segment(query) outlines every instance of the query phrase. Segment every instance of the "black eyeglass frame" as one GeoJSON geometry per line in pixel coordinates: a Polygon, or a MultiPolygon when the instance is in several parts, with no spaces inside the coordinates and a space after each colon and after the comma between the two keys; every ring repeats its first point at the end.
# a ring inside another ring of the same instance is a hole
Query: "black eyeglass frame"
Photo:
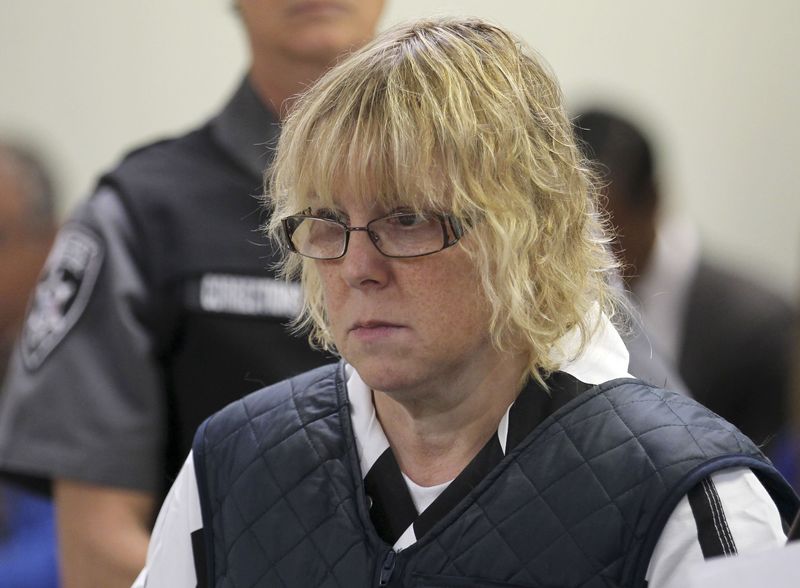
{"type": "Polygon", "coordinates": [[[378,244],[380,237],[369,228],[373,223],[395,217],[407,215],[414,213],[394,213],[370,220],[365,226],[356,227],[350,226],[338,220],[307,214],[296,214],[281,219],[285,242],[290,251],[311,259],[326,260],[333,260],[342,258],[347,253],[351,232],[366,232],[373,245],[383,256],[396,259],[407,259],[432,255],[455,245],[461,239],[465,231],[462,222],[457,218],[449,214],[431,213],[439,222],[442,229],[443,244],[439,249],[421,254],[407,255],[390,255],[381,250],[378,244]],[[303,219],[318,220],[333,223],[342,227],[345,232],[344,245],[340,255],[333,257],[316,257],[301,253],[295,246],[291,238],[303,219]]]}

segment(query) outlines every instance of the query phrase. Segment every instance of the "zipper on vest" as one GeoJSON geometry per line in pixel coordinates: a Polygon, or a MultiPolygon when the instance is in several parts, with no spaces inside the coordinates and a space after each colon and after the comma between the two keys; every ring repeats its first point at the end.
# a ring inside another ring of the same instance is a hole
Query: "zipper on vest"
{"type": "Polygon", "coordinates": [[[379,586],[385,586],[389,583],[395,566],[396,554],[395,549],[390,549],[387,553],[380,572],[379,581],[379,586]]]}

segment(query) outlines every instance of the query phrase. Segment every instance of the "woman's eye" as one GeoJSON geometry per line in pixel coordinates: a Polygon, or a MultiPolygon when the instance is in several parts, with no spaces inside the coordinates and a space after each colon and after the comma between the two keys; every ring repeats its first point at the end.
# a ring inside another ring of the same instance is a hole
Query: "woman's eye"
{"type": "Polygon", "coordinates": [[[412,227],[429,222],[430,218],[422,213],[403,213],[399,214],[396,214],[389,217],[390,222],[393,224],[404,227],[412,227]]]}
{"type": "Polygon", "coordinates": [[[426,221],[425,217],[421,215],[411,214],[404,214],[399,217],[399,221],[401,225],[406,226],[414,226],[422,223],[426,221]]]}

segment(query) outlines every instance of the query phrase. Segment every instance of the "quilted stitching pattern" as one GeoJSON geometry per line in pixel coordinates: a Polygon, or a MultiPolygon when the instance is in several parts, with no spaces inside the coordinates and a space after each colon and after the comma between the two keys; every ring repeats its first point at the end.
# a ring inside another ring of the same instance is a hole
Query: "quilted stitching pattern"
{"type": "Polygon", "coordinates": [[[670,489],[687,471],[718,455],[735,451],[757,456],[759,451],[737,430],[693,402],[666,391],[644,388],[641,384],[628,382],[585,396],[579,405],[545,423],[494,473],[495,483],[475,495],[475,502],[464,507],[456,520],[435,538],[436,550],[421,550],[419,567],[432,566],[439,575],[497,578],[525,586],[617,586],[626,559],[633,554],[670,489]],[[516,459],[522,451],[533,459],[516,459]]]}
{"type": "Polygon", "coordinates": [[[297,394],[325,379],[330,383],[331,368],[327,366],[285,386],[276,386],[233,405],[210,421],[206,430],[206,439],[215,438],[220,427],[231,431],[205,447],[206,460],[214,463],[217,471],[209,489],[214,517],[212,522],[217,568],[216,585],[243,588],[247,586],[344,586],[335,579],[341,576],[336,570],[355,558],[359,561],[365,560],[362,537],[357,533],[331,532],[341,527],[357,528],[352,517],[354,496],[349,471],[342,465],[343,447],[318,441],[342,436],[335,393],[325,388],[316,398],[328,403],[297,394]],[[303,579],[297,577],[297,570],[303,570],[303,579]],[[268,435],[259,435],[255,431],[267,431],[268,435]],[[235,580],[229,569],[236,570],[235,580]]]}
{"type": "MultiPolygon", "coordinates": [[[[717,456],[735,453],[761,457],[756,447],[731,426],[690,400],[628,380],[612,382],[587,394],[550,417],[510,455],[471,494],[416,545],[399,554],[394,582],[411,586],[415,574],[480,578],[522,586],[617,586],[670,491],[691,470],[717,456]]],[[[332,367],[326,367],[251,396],[229,408],[209,423],[205,453],[214,473],[208,490],[212,501],[217,586],[244,588],[255,586],[369,586],[376,563],[373,554],[385,548],[365,528],[356,505],[358,472],[352,472],[342,427],[349,426],[347,413],[338,405],[332,367]]]]}

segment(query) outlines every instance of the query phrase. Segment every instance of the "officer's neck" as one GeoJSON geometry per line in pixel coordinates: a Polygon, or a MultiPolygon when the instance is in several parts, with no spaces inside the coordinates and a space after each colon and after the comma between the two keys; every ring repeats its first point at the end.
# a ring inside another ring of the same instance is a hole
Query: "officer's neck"
{"type": "Polygon", "coordinates": [[[264,60],[255,59],[252,64],[249,75],[251,83],[264,104],[274,112],[282,121],[291,109],[298,95],[308,89],[327,69],[327,65],[309,61],[287,60],[276,59],[264,60]]]}

